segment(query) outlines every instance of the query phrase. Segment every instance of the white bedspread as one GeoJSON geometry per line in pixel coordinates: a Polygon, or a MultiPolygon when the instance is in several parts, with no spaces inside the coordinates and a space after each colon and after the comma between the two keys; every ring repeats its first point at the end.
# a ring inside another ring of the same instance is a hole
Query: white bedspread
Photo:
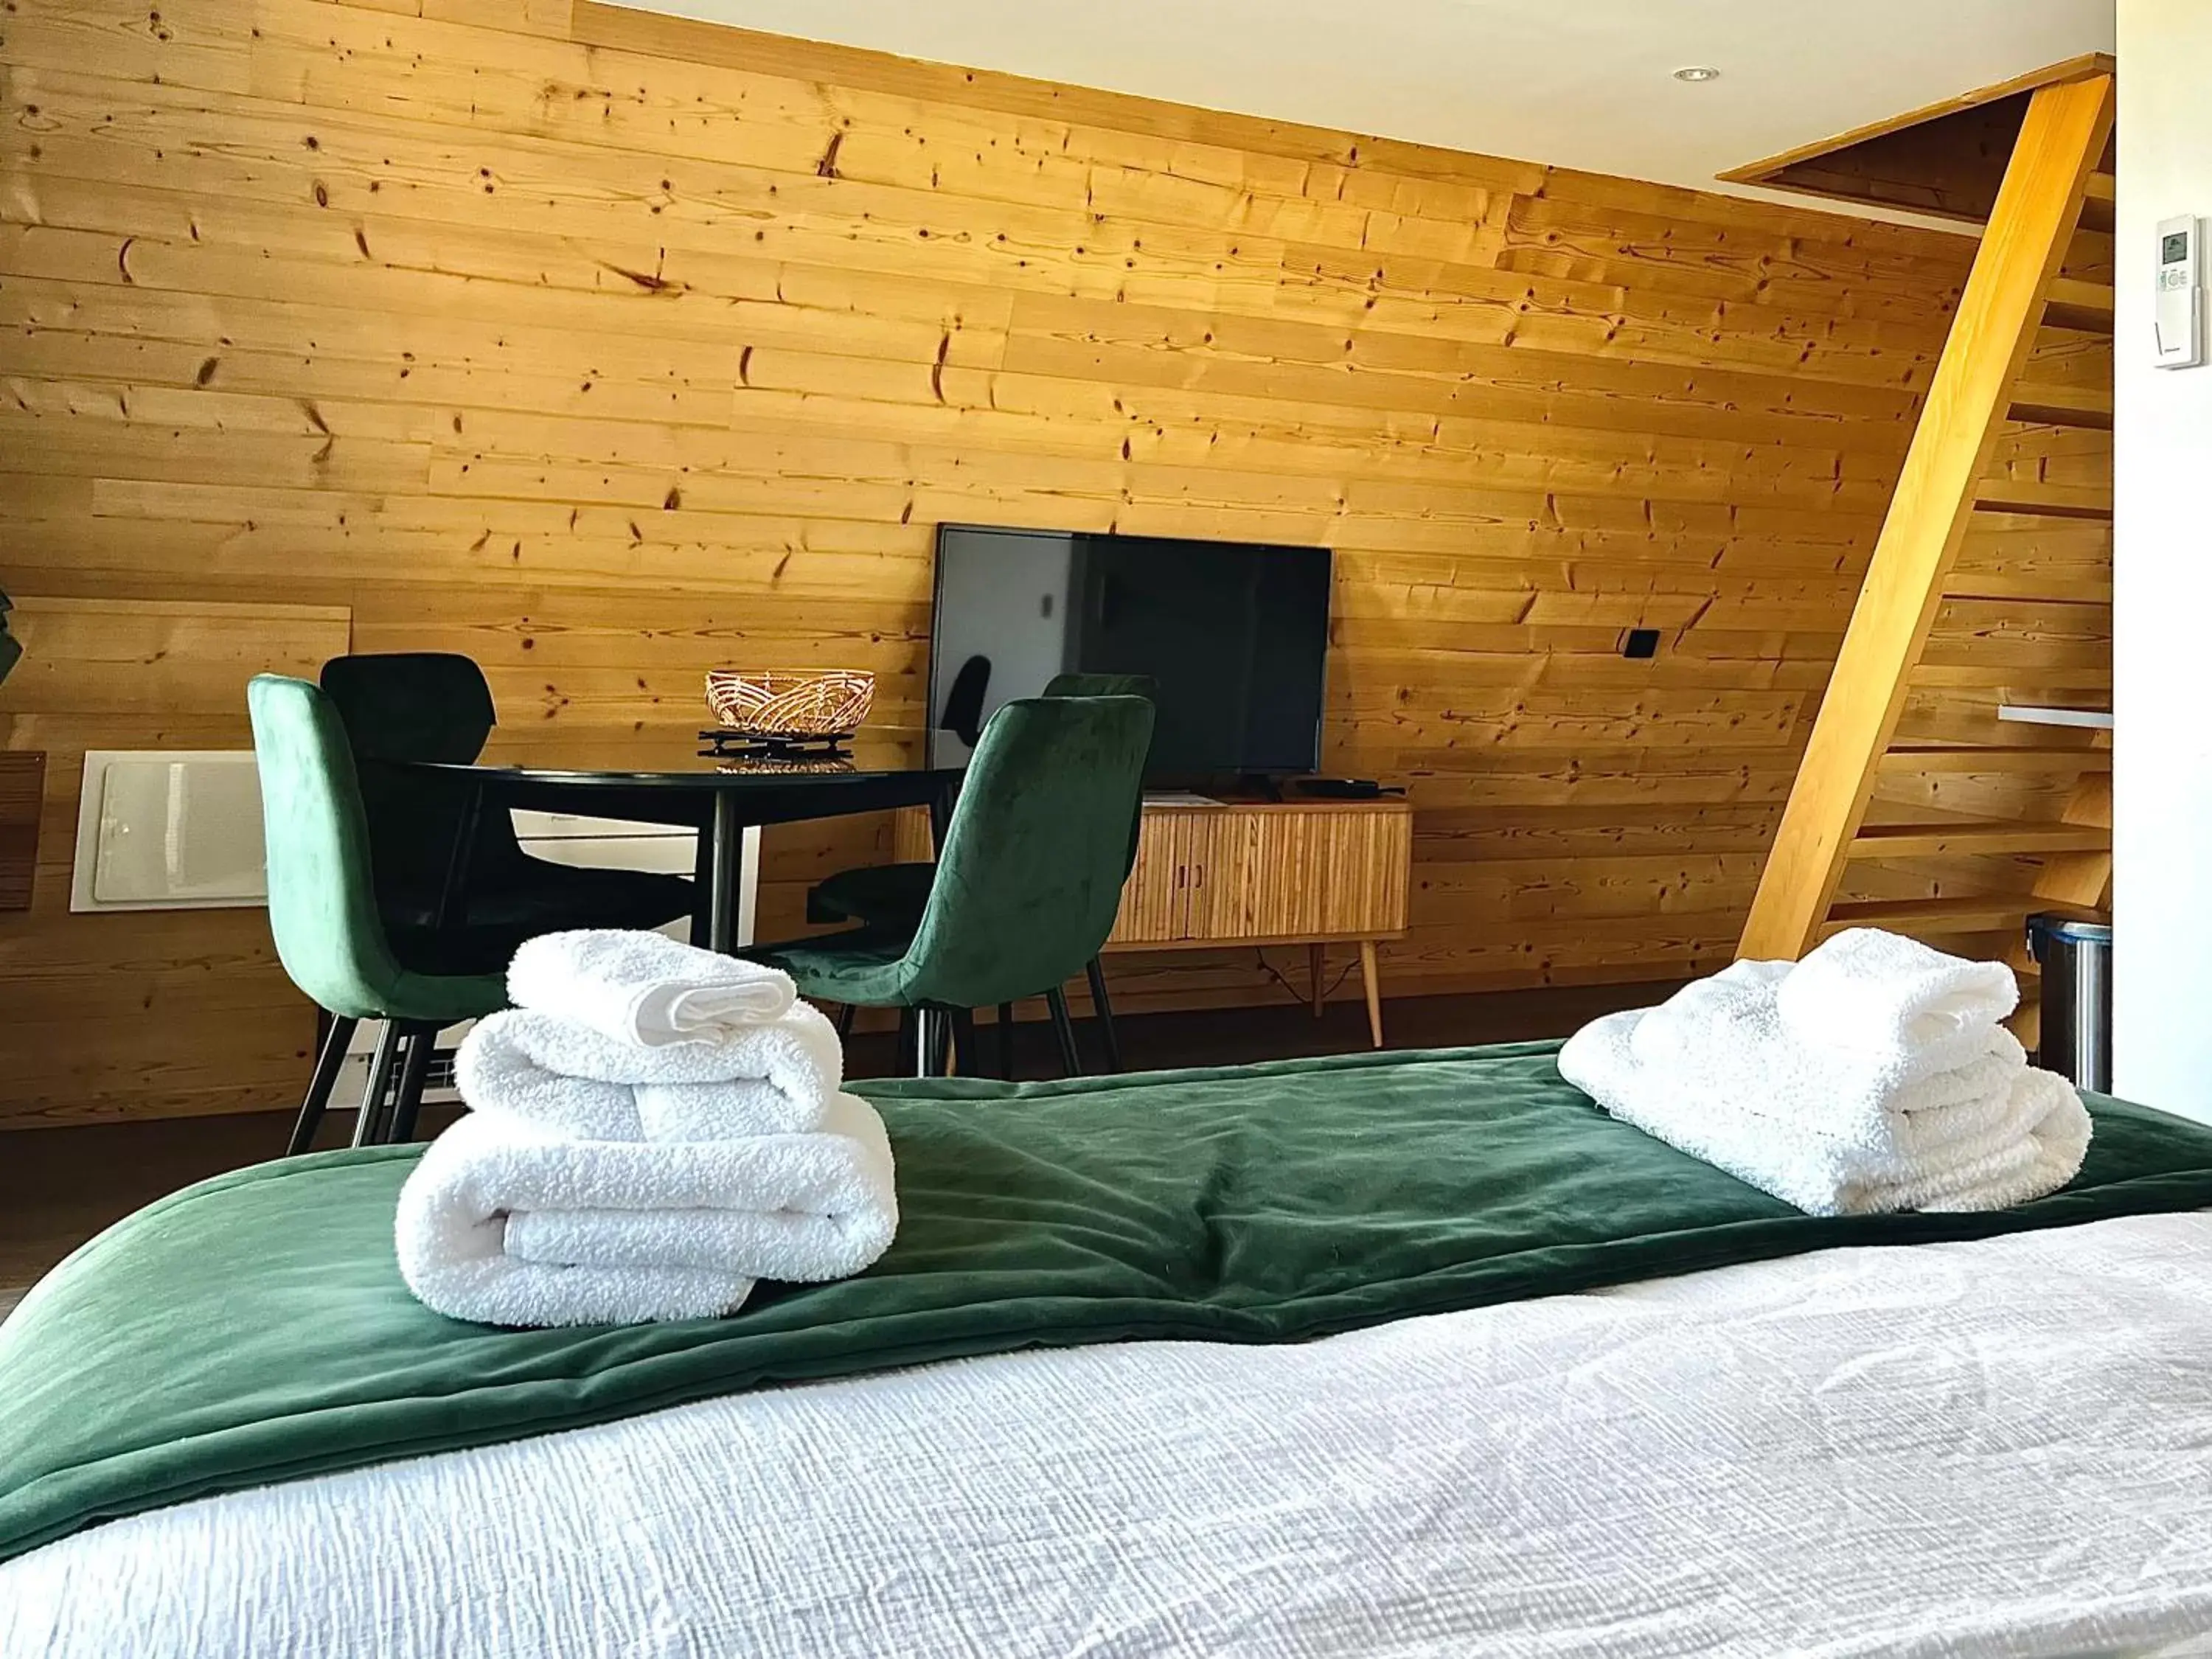
{"type": "Polygon", "coordinates": [[[1968,1245],[1831,1253],[1589,1295],[1425,1319],[1299,1347],[1139,1345],[1009,1356],[718,1400],[600,1427],[232,1494],[112,1523],[0,1567],[0,1653],[10,1656],[599,1655],[1131,1656],[2066,1654],[2203,1650],[2212,1624],[2212,1217],[2130,1218],[1968,1245]]]}

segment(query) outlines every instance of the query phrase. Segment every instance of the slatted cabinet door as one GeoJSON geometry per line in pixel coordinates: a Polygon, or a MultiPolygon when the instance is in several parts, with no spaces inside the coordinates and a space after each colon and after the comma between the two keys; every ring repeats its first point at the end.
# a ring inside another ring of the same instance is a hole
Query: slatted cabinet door
{"type": "Polygon", "coordinates": [[[1303,804],[1221,807],[1198,821],[1192,836],[1188,942],[1311,941],[1394,935],[1406,927],[1411,811],[1389,806],[1303,804]]]}
{"type": "Polygon", "coordinates": [[[1147,807],[1143,814],[1135,863],[1122,893],[1121,908],[1107,944],[1109,949],[1152,946],[1182,941],[1188,935],[1191,896],[1188,869],[1194,823],[1210,809],[1179,810],[1147,807]]]}

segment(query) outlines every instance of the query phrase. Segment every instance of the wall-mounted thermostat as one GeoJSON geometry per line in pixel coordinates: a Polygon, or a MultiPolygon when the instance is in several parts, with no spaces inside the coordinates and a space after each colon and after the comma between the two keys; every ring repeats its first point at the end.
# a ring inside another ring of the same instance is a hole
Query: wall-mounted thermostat
{"type": "Polygon", "coordinates": [[[2157,366],[2163,368],[2196,367],[2205,361],[2201,298],[2201,229],[2194,216],[2161,221],[2158,227],[2158,255],[2154,323],[2157,366]]]}

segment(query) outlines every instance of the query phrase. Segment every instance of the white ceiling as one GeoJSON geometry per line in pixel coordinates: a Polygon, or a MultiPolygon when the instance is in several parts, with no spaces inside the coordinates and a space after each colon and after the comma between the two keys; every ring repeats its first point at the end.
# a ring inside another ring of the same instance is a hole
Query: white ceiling
{"type": "Polygon", "coordinates": [[[1296,122],[1682,185],[1710,187],[1717,172],[2114,43],[2114,0],[648,0],[654,9],[758,29],[1296,122]],[[1723,78],[1702,86],[1678,82],[1670,72],[1690,64],[1718,67],[1723,78]]]}

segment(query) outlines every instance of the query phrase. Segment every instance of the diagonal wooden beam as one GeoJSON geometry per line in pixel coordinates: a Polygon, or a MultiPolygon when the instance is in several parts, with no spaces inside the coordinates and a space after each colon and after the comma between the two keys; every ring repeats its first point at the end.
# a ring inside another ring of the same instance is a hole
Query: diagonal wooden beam
{"type": "Polygon", "coordinates": [[[1903,707],[1907,675],[1918,660],[1972,514],[1976,492],[2029,354],[2050,288],[2080,215],[2084,188],[2110,133],[2112,78],[2102,75],[2035,92],[1933,379],[1866,577],[1738,948],[1740,957],[1796,958],[1816,940],[1903,707]]]}

